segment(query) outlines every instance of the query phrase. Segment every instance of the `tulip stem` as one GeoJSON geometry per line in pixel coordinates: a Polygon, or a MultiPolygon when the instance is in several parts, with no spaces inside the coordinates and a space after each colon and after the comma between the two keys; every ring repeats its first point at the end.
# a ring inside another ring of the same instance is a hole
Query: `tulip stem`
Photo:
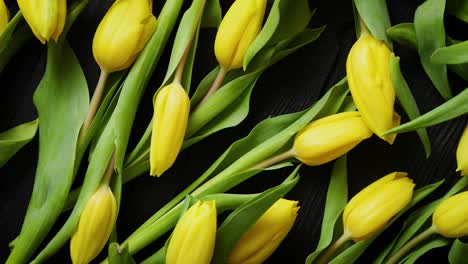
{"type": "Polygon", "coordinates": [[[387,264],[394,264],[398,263],[398,261],[408,253],[415,247],[427,239],[431,236],[436,233],[435,227],[431,226],[430,228],[426,229],[426,230],[415,237],[407,243],[401,248],[392,256],[389,259],[386,263],[387,264]]]}
{"type": "Polygon", "coordinates": [[[189,51],[190,51],[190,43],[184,52],[184,53],[177,67],[174,78],[174,82],[176,82],[182,85],[182,79],[185,66],[189,51]]]}
{"type": "Polygon", "coordinates": [[[345,242],[349,241],[350,237],[349,234],[345,233],[337,240],[337,241],[325,251],[317,262],[317,264],[324,264],[328,263],[331,258],[335,253],[345,242]]]}
{"type": "Polygon", "coordinates": [[[359,18],[360,32],[360,36],[362,36],[366,34],[369,34],[369,31],[365,23],[360,15],[359,14],[359,18]]]}
{"type": "Polygon", "coordinates": [[[220,66],[220,69],[212,85],[208,91],[195,109],[195,110],[198,108],[210,98],[221,86],[225,77],[227,72],[228,72],[224,67],[220,66]]]}
{"type": "Polygon", "coordinates": [[[104,184],[110,185],[109,184],[114,172],[115,161],[116,157],[115,152],[114,152],[108,164],[104,175],[102,181],[103,185],[104,184]]]}
{"type": "Polygon", "coordinates": [[[294,152],[292,149],[285,152],[279,154],[261,162],[257,164],[250,168],[251,170],[254,169],[263,169],[269,167],[278,163],[294,156],[294,152]]]}
{"type": "Polygon", "coordinates": [[[92,97],[87,115],[84,121],[80,131],[78,141],[79,143],[80,145],[89,128],[99,107],[104,91],[105,85],[108,78],[109,74],[108,72],[102,69],[101,70],[98,82],[92,97]]]}

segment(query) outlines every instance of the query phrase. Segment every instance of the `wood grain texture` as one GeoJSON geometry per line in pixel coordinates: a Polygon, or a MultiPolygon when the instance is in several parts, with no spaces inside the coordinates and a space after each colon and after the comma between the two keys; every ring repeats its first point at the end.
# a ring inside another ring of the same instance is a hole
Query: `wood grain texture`
{"type": "MultiPolygon", "coordinates": [[[[310,5],[318,9],[312,22],[314,26],[327,24],[326,30],[316,42],[303,48],[267,70],[260,78],[252,94],[251,110],[247,119],[237,127],[222,131],[198,143],[180,155],[174,167],[160,179],[144,176],[124,186],[118,225],[119,237],[124,238],[205,170],[232,142],[244,136],[259,122],[267,117],[302,110],[309,106],[345,75],[345,63],[347,54],[355,39],[351,1],[333,0],[311,0],[310,5]]],[[[415,133],[399,134],[393,147],[373,136],[348,154],[350,195],[354,195],[361,189],[378,178],[395,170],[408,171],[419,187],[446,177],[447,183],[430,198],[438,197],[447,190],[457,179],[455,156],[456,145],[467,120],[466,116],[428,129],[433,148],[431,157],[426,161],[423,149],[415,133]]],[[[297,186],[288,194],[287,198],[300,200],[299,216],[293,230],[267,263],[303,263],[307,255],[314,250],[318,240],[331,164],[318,167],[303,167],[300,173],[302,177],[297,186]]],[[[44,72],[46,49],[35,39],[27,44],[11,62],[0,76],[0,132],[38,116],[32,102],[32,95],[44,72]]],[[[31,193],[37,159],[37,138],[14,156],[0,172],[2,181],[0,188],[0,264],[6,260],[9,242],[18,234],[31,193]]],[[[98,67],[92,56],[91,47],[94,31],[112,0],[90,2],[69,33],[69,40],[78,57],[86,75],[89,86],[94,87],[98,78],[98,67]]],[[[401,58],[401,68],[413,92],[422,114],[444,102],[423,71],[416,52],[395,44],[395,51],[401,58]]],[[[201,30],[192,83],[197,84],[216,64],[213,52],[215,30],[201,30]]],[[[152,78],[141,103],[130,141],[131,147],[137,142],[152,115],[152,95],[164,76],[165,68],[159,68],[152,78]]],[[[284,169],[279,171],[263,173],[235,188],[233,192],[245,193],[261,191],[282,181],[291,169],[284,169]]],[[[388,0],[392,24],[413,21],[415,8],[424,1],[388,0]]],[[[398,221],[371,246],[358,262],[369,263],[388,242],[402,222],[398,221]]],[[[447,33],[459,39],[468,39],[466,25],[451,17],[446,17],[447,33]]],[[[447,247],[433,251],[421,259],[420,264],[436,258],[441,264],[447,261],[447,247]]],[[[70,263],[68,246],[47,263],[70,263]]],[[[468,85],[454,75],[448,75],[455,95],[468,85]]],[[[163,241],[163,239],[139,253],[136,260],[155,252],[163,241]]],[[[160,65],[167,65],[170,52],[169,48],[162,57],[160,65]]],[[[17,9],[15,1],[6,0],[13,14],[17,9]]],[[[222,0],[223,8],[227,7],[233,0],[222,0]]],[[[159,8],[162,1],[156,1],[155,8],[159,8]]]]}

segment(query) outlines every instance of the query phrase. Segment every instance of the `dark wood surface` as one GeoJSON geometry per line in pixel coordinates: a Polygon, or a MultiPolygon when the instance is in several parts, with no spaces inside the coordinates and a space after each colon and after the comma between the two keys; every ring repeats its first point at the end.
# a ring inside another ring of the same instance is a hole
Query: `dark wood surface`
{"type": "MultiPolygon", "coordinates": [[[[260,78],[252,94],[250,113],[247,119],[236,128],[227,129],[204,140],[182,153],[173,168],[160,179],[145,175],[124,186],[122,200],[122,205],[117,224],[119,237],[124,238],[199,175],[234,141],[246,135],[259,122],[268,117],[303,110],[320,98],[331,86],[345,75],[345,63],[347,54],[355,39],[351,1],[335,0],[311,0],[311,6],[318,9],[312,22],[313,26],[327,25],[326,30],[316,42],[303,48],[267,70],[260,78]]],[[[446,191],[457,179],[455,156],[456,145],[466,122],[466,116],[428,129],[432,145],[432,155],[426,160],[421,144],[414,133],[400,134],[393,147],[375,137],[365,141],[349,153],[349,192],[352,196],[367,185],[385,174],[396,170],[407,171],[419,187],[446,178],[446,184],[428,199],[434,199],[446,191]]],[[[315,167],[302,167],[300,183],[288,194],[286,198],[299,200],[301,208],[294,227],[286,239],[267,263],[303,263],[307,255],[314,250],[319,238],[325,198],[331,165],[315,167]]],[[[37,117],[37,113],[32,102],[32,95],[44,72],[46,56],[45,48],[35,39],[28,43],[10,63],[0,76],[0,132],[37,117]]],[[[8,255],[8,243],[18,235],[32,190],[38,153],[38,137],[20,151],[0,172],[0,263],[4,262],[8,255]]],[[[90,87],[94,87],[98,77],[98,67],[93,58],[91,48],[94,30],[112,1],[91,1],[69,33],[69,40],[79,59],[90,87]]],[[[395,44],[395,53],[401,57],[402,71],[408,81],[422,112],[426,112],[443,102],[423,70],[416,53],[407,48],[395,44]]],[[[162,80],[171,49],[167,49],[141,102],[130,141],[130,148],[135,145],[152,115],[152,95],[162,80]]],[[[202,30],[197,54],[193,82],[195,86],[216,64],[213,52],[214,30],[202,30]]],[[[279,183],[292,170],[288,168],[279,171],[263,173],[235,188],[233,192],[243,193],[258,192],[279,183]]],[[[416,7],[424,1],[393,0],[388,2],[392,24],[412,21],[416,7]]],[[[391,239],[402,223],[398,221],[359,258],[359,263],[369,263],[391,239]]],[[[467,39],[467,25],[451,17],[446,17],[447,32],[456,38],[467,39]]],[[[426,263],[437,258],[437,263],[447,263],[447,247],[429,252],[419,263],[426,263]]],[[[47,263],[70,263],[68,244],[47,263]]],[[[455,93],[459,92],[468,85],[452,74],[448,75],[455,93]]],[[[162,240],[137,253],[137,261],[157,250],[161,244],[162,240]]],[[[6,1],[13,14],[17,9],[16,2],[6,1]]],[[[232,1],[222,0],[225,9],[232,1]]],[[[62,216],[57,225],[66,219],[62,216]]],[[[58,231],[56,226],[51,233],[58,231]]],[[[154,2],[156,7],[162,4],[154,2]]]]}

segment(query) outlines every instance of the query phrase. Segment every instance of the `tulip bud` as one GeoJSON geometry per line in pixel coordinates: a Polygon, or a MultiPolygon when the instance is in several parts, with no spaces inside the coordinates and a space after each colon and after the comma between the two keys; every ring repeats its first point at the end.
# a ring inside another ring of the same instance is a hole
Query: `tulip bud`
{"type": "Polygon", "coordinates": [[[220,65],[226,70],[240,68],[243,62],[244,56],[250,45],[255,39],[261,29],[266,6],[266,0],[236,0],[227,12],[219,26],[215,41],[215,55],[220,65]]]}
{"type": "Polygon", "coordinates": [[[464,175],[468,176],[468,126],[467,124],[463,133],[457,148],[456,154],[458,167],[457,166],[457,171],[461,171],[461,174],[464,175]]]}
{"type": "Polygon", "coordinates": [[[364,121],[369,128],[377,135],[392,145],[396,135],[380,136],[390,129],[399,125],[401,119],[394,110],[395,90],[390,75],[390,58],[391,52],[384,42],[378,42],[371,34],[364,34],[355,43],[351,49],[347,58],[346,67],[348,83],[352,96],[357,108],[361,114],[364,121]]]}
{"type": "Polygon", "coordinates": [[[77,228],[71,239],[70,247],[70,251],[73,264],[86,264],[92,261],[100,252],[105,246],[115,224],[117,216],[117,208],[116,201],[113,194],[108,185],[102,185],[91,197],[88,201],[80,217],[79,223],[77,228]]]}
{"type": "Polygon", "coordinates": [[[52,38],[57,42],[60,35],[64,29],[67,11],[66,8],[66,0],[17,0],[20,10],[35,36],[44,44],[52,38]]]}
{"type": "Polygon", "coordinates": [[[188,121],[190,109],[190,100],[187,94],[180,84],[176,83],[171,83],[160,90],[155,100],[150,153],[150,159],[151,175],[161,176],[163,172],[170,168],[175,161],[182,145],[188,121]]]}
{"type": "Polygon", "coordinates": [[[433,216],[433,227],[435,228],[436,232],[448,238],[457,238],[461,237],[468,236],[468,190],[450,197],[442,202],[435,210],[433,216]]]}
{"type": "Polygon", "coordinates": [[[363,121],[359,112],[344,112],[326,117],[313,122],[301,130],[296,136],[292,150],[298,160],[306,164],[311,166],[323,164],[335,159],[349,151],[363,140],[370,137],[372,133],[363,121]]]}
{"type": "Polygon", "coordinates": [[[393,172],[371,184],[361,191],[351,199],[345,208],[343,215],[343,219],[345,234],[349,234],[350,238],[357,242],[368,238],[383,227],[386,224],[411,201],[415,184],[407,177],[407,173],[401,172],[393,172]]]}
{"type": "Polygon", "coordinates": [[[198,201],[186,211],[177,224],[174,230],[166,252],[166,264],[189,264],[193,263],[202,264],[209,264],[213,254],[216,237],[217,219],[216,205],[215,201],[208,201],[202,202],[198,201]]]}
{"type": "Polygon", "coordinates": [[[9,11],[5,4],[4,0],[0,0],[0,33],[4,30],[8,23],[9,19],[9,11]]]}
{"type": "Polygon", "coordinates": [[[261,216],[257,221],[242,237],[228,256],[227,263],[232,264],[250,264],[263,263],[277,248],[286,236],[292,227],[295,221],[299,207],[297,206],[298,202],[284,199],[280,199],[261,216]]]}
{"type": "Polygon", "coordinates": [[[96,31],[93,41],[93,54],[95,59],[100,67],[107,72],[112,72],[122,70],[128,68],[133,62],[144,47],[156,29],[156,18],[152,13],[152,1],[146,0],[117,0],[108,11],[100,23],[96,31]]]}

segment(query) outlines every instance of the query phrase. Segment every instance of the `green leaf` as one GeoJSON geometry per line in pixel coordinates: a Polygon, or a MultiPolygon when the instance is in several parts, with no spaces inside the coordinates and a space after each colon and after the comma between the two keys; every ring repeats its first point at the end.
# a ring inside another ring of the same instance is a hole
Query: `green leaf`
{"type": "Polygon", "coordinates": [[[38,119],[27,123],[25,123],[10,129],[4,132],[0,133],[0,168],[4,166],[13,155],[14,155],[35,136],[38,126],[38,119]]]}
{"type": "MultiPolygon", "coordinates": [[[[242,205],[231,213],[225,220],[217,230],[214,254],[211,263],[225,263],[228,256],[237,243],[242,237],[255,223],[277,200],[281,198],[293,188],[297,183],[300,177],[289,177],[291,179],[285,183],[266,191],[242,205]]],[[[299,168],[298,166],[291,175],[296,175],[299,168]]]]}
{"type": "Polygon", "coordinates": [[[335,239],[337,239],[335,229],[336,224],[340,218],[342,212],[348,201],[347,174],[347,157],[344,155],[336,160],[331,174],[330,181],[327,192],[324,214],[322,222],[320,238],[316,250],[308,256],[305,263],[309,264],[313,263],[316,259],[331,243],[335,239]]]}
{"type": "Polygon", "coordinates": [[[394,41],[402,45],[407,46],[413,49],[417,50],[418,45],[413,23],[402,23],[391,27],[387,29],[387,35],[394,41]]]}
{"type": "Polygon", "coordinates": [[[385,0],[354,0],[354,3],[359,15],[362,19],[367,27],[374,37],[380,41],[385,41],[388,46],[392,49],[392,44],[387,36],[386,31],[391,25],[387,7],[385,0]]]}
{"type": "Polygon", "coordinates": [[[206,28],[217,28],[219,25],[221,21],[222,17],[222,12],[219,0],[207,0],[204,13],[201,22],[201,27],[206,28]]]}
{"type": "Polygon", "coordinates": [[[448,245],[451,241],[447,239],[442,237],[437,237],[427,241],[414,250],[403,259],[401,263],[406,264],[412,264],[416,262],[419,257],[420,257],[432,249],[442,247],[448,245]]]}
{"type": "Polygon", "coordinates": [[[121,248],[118,243],[111,243],[108,249],[109,263],[114,264],[137,264],[129,253],[128,248],[129,247],[125,245],[121,248]]]}
{"type": "Polygon", "coordinates": [[[452,15],[467,23],[468,23],[468,1],[466,0],[447,0],[447,4],[446,9],[447,7],[447,12],[452,15]]]}
{"type": "Polygon", "coordinates": [[[78,222],[82,210],[85,205],[97,188],[106,169],[113,155],[115,155],[115,168],[118,174],[122,175],[123,159],[125,154],[129,136],[138,105],[144,90],[155,68],[177,19],[180,10],[182,5],[183,0],[170,0],[165,3],[158,20],[159,25],[152,37],[129,71],[128,75],[123,84],[120,96],[114,111],[108,123],[102,133],[91,158],[78,199],[72,212],[67,220],[60,230],[40,253],[33,262],[38,263],[42,262],[61,248],[68,240],[74,231],[78,222]]]}
{"type": "MultiPolygon", "coordinates": [[[[209,122],[218,117],[218,114],[224,110],[243,94],[244,90],[253,87],[261,72],[254,72],[242,76],[229,82],[223,86],[204,103],[191,113],[189,119],[187,127],[186,138],[190,138],[204,126],[209,122]]],[[[223,121],[221,118],[217,120],[223,121]]],[[[244,114],[245,119],[246,114],[244,114]]]]}
{"type": "Polygon", "coordinates": [[[468,41],[464,41],[450,46],[439,48],[432,54],[431,59],[432,62],[438,64],[462,64],[468,62],[468,41]]]}
{"type": "MultiPolygon", "coordinates": [[[[387,35],[394,41],[402,45],[407,46],[417,51],[417,43],[416,34],[414,30],[414,23],[402,23],[392,27],[387,30],[387,35]]],[[[447,65],[447,69],[455,73],[468,82],[468,63],[465,64],[451,64],[447,65]]],[[[453,39],[446,35],[446,43],[449,45],[453,45],[461,42],[453,39]]]]}
{"type": "Polygon", "coordinates": [[[60,214],[72,182],[78,133],[87,112],[89,99],[86,80],[79,63],[72,50],[66,42],[57,44],[49,41],[48,48],[48,56],[45,74],[34,95],[34,102],[38,111],[41,124],[39,128],[39,145],[40,151],[33,192],[20,235],[10,256],[7,263],[22,263],[26,262],[46,236],[55,221],[60,214]]]}
{"type": "MultiPolygon", "coordinates": [[[[379,256],[375,264],[383,263],[386,258],[394,254],[402,247],[414,236],[425,227],[427,227],[430,225],[429,220],[438,204],[448,197],[449,197],[463,189],[468,185],[468,179],[462,178],[459,182],[452,187],[451,190],[444,195],[444,197],[434,201],[416,210],[409,215],[405,220],[401,229],[399,233],[396,237],[393,243],[390,244],[379,256]]],[[[427,192],[432,192],[432,189],[434,189],[441,185],[442,181],[425,187],[427,192]]]]}
{"type": "Polygon", "coordinates": [[[384,135],[408,132],[432,126],[452,119],[463,115],[468,113],[468,104],[466,103],[468,100],[468,88],[465,88],[462,92],[446,102],[430,111],[406,123],[394,128],[387,131],[384,135]]]}
{"type": "MultiPolygon", "coordinates": [[[[390,74],[397,97],[404,110],[408,116],[410,120],[413,120],[421,115],[420,114],[417,104],[405,79],[401,71],[399,61],[399,57],[395,57],[392,52],[390,59],[390,74]]],[[[416,131],[418,135],[426,153],[426,159],[430,156],[431,151],[431,147],[429,137],[427,131],[424,129],[420,129],[416,131]]]]}
{"type": "Polygon", "coordinates": [[[445,47],[445,30],[443,20],[445,5],[445,0],[427,0],[416,9],[414,20],[414,25],[420,58],[422,64],[424,69],[436,88],[445,100],[449,100],[452,96],[451,91],[447,76],[447,69],[446,65],[433,64],[431,61],[431,56],[437,48],[445,47]]]}
{"type": "Polygon", "coordinates": [[[379,235],[395,221],[402,215],[409,210],[439,187],[442,182],[441,180],[440,182],[420,188],[414,192],[413,197],[411,201],[405,209],[404,209],[398,214],[386,225],[378,232],[372,237],[354,244],[346,249],[332,260],[329,264],[350,263],[354,263],[379,235]]]}
{"type": "Polygon", "coordinates": [[[468,258],[468,243],[463,242],[458,239],[455,239],[450,249],[448,257],[450,264],[461,264],[465,263],[468,258]]]}
{"type": "Polygon", "coordinates": [[[291,38],[300,33],[308,24],[313,15],[314,12],[311,11],[307,0],[298,0],[294,1],[280,0],[276,0],[273,5],[266,21],[261,31],[252,44],[251,44],[244,57],[243,68],[246,69],[249,64],[260,50],[267,46],[273,46],[282,40],[291,38]]]}

